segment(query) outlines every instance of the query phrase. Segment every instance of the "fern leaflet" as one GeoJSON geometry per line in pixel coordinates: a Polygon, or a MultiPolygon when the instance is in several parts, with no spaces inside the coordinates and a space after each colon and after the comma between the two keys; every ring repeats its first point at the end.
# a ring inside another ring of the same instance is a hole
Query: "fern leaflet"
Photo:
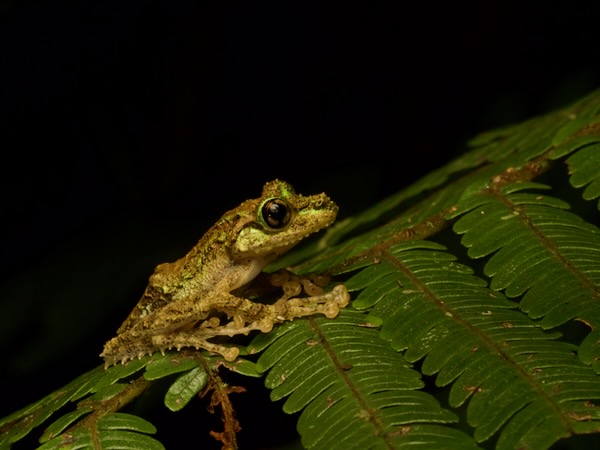
{"type": "Polygon", "coordinates": [[[344,311],[334,320],[320,318],[300,320],[285,324],[273,333],[256,337],[250,347],[250,352],[266,349],[257,362],[258,370],[269,371],[265,383],[272,391],[272,400],[288,397],[283,407],[284,411],[291,413],[302,410],[298,425],[304,447],[319,449],[344,448],[396,448],[403,444],[421,445],[427,448],[464,449],[476,447],[470,437],[460,431],[437,424],[456,422],[457,418],[453,413],[441,408],[434,398],[419,390],[423,385],[418,373],[409,366],[399,353],[395,352],[381,339],[367,316],[353,311],[344,311]]]}
{"type": "MultiPolygon", "coordinates": [[[[595,143],[581,149],[576,153],[570,156],[566,161],[568,165],[571,176],[570,180],[572,185],[579,188],[587,185],[582,195],[585,200],[591,200],[600,197],[600,143],[595,143]]],[[[597,206],[600,210],[600,199],[597,206]]]]}
{"type": "MultiPolygon", "coordinates": [[[[541,325],[545,328],[553,328],[574,318],[583,321],[593,329],[583,344],[585,362],[590,363],[600,359],[600,347],[592,345],[598,341],[598,328],[600,324],[600,272],[597,267],[600,256],[600,229],[565,210],[569,205],[560,200],[534,192],[525,192],[526,189],[546,187],[531,183],[517,183],[490,189],[472,198],[456,215],[463,214],[454,225],[454,230],[463,235],[462,244],[469,248],[469,257],[478,258],[492,254],[485,266],[485,273],[492,278],[491,289],[503,290],[508,297],[523,296],[519,306],[533,318],[543,318],[541,325]]],[[[594,364],[595,371],[600,371],[600,364],[594,364]]]]}
{"type": "Polygon", "coordinates": [[[112,413],[101,418],[96,422],[94,432],[86,428],[77,429],[67,434],[63,434],[44,443],[38,450],[48,450],[68,448],[73,449],[87,449],[91,448],[137,450],[141,448],[152,450],[163,450],[164,446],[152,437],[145,435],[156,433],[156,429],[153,425],[137,416],[121,413],[112,413]]]}

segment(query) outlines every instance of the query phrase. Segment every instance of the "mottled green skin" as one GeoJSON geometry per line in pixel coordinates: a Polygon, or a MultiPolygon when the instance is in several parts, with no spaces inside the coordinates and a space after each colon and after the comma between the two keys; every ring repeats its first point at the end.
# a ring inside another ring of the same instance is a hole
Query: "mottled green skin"
{"type": "Polygon", "coordinates": [[[184,257],[172,263],[167,263],[157,266],[141,299],[117,332],[117,336],[107,343],[102,355],[107,361],[126,360],[155,350],[152,337],[168,335],[181,330],[188,330],[207,317],[210,310],[218,310],[232,316],[238,314],[239,300],[230,293],[252,281],[266,265],[282,255],[308,235],[330,225],[336,218],[338,207],[324,194],[305,196],[296,194],[291,186],[283,181],[276,180],[265,184],[261,197],[248,200],[225,214],[184,257]],[[289,207],[289,223],[278,229],[267,225],[263,217],[263,205],[275,198],[283,200],[289,207]]]}

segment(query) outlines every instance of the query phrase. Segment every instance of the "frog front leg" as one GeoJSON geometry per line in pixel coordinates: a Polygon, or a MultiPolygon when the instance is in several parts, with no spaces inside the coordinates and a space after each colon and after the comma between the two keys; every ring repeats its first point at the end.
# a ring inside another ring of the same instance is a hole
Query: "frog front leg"
{"type": "Polygon", "coordinates": [[[191,347],[198,349],[202,348],[221,355],[227,360],[231,361],[238,357],[239,351],[236,347],[230,347],[213,343],[207,340],[213,337],[220,336],[233,336],[242,334],[246,335],[252,331],[270,332],[274,324],[316,314],[322,314],[329,318],[337,316],[339,309],[347,305],[350,298],[348,292],[344,286],[338,285],[330,292],[319,295],[302,298],[282,299],[271,305],[255,303],[249,300],[229,294],[226,302],[221,298],[221,306],[227,305],[225,309],[217,308],[231,316],[231,321],[221,325],[218,321],[214,321],[206,327],[204,322],[200,327],[188,330],[175,331],[171,333],[153,335],[152,340],[153,345],[160,349],[191,347]]]}

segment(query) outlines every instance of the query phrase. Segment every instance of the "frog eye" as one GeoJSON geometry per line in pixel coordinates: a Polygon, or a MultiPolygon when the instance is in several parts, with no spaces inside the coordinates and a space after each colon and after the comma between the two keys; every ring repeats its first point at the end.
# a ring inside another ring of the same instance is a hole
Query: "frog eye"
{"type": "Polygon", "coordinates": [[[281,199],[277,198],[266,201],[261,208],[262,217],[267,226],[274,229],[280,229],[288,225],[291,219],[291,209],[288,203],[281,199]]]}

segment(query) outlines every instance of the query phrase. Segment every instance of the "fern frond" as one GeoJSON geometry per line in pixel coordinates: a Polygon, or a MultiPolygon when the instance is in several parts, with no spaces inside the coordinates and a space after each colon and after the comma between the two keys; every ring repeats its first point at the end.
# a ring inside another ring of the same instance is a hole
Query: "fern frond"
{"type": "Polygon", "coordinates": [[[573,186],[592,185],[583,198],[593,197],[598,170],[587,169],[600,139],[600,91],[565,109],[477,137],[471,143],[474,149],[330,232],[328,243],[340,243],[299,266],[299,272],[345,273],[360,269],[345,285],[361,292],[352,305],[384,319],[381,336],[412,363],[424,359],[420,368],[425,375],[435,375],[438,386],[450,385],[450,406],[455,409],[466,403],[468,423],[475,427],[474,438],[479,442],[496,439],[498,448],[546,448],[563,437],[600,430],[594,402],[600,394],[599,378],[587,363],[600,372],[600,339],[596,338],[598,317],[599,229],[568,211],[568,203],[539,193],[545,186],[531,182],[561,159],[569,156],[573,186]],[[471,258],[490,257],[484,268],[485,279],[472,276],[472,270],[456,263],[456,258],[436,243],[425,241],[458,221],[452,230],[461,235],[471,258]],[[572,319],[582,320],[594,329],[580,347],[559,340],[559,333],[548,331],[572,319]],[[512,298],[526,296],[519,304],[508,299],[501,292],[512,298]]]}
{"type": "MultiPolygon", "coordinates": [[[[462,215],[454,225],[454,230],[463,235],[462,242],[467,248],[470,257],[479,258],[493,254],[485,265],[484,271],[491,279],[491,289],[503,290],[508,297],[523,296],[519,306],[533,318],[542,318],[541,325],[545,328],[553,328],[572,319],[582,320],[594,330],[588,337],[587,349],[599,349],[589,343],[597,340],[597,331],[600,326],[600,272],[597,267],[600,256],[600,229],[565,210],[569,207],[565,202],[536,192],[530,192],[532,188],[539,189],[546,186],[530,183],[517,183],[489,189],[470,199],[454,216],[462,215]]],[[[586,363],[600,359],[600,351],[593,354],[585,354],[586,363]]]]}
{"type": "Polygon", "coordinates": [[[116,411],[140,394],[155,380],[176,375],[165,396],[164,405],[173,411],[181,410],[207,383],[207,368],[213,369],[221,364],[250,376],[259,376],[250,361],[224,362],[221,358],[208,355],[204,358],[197,354],[186,352],[176,353],[168,352],[163,355],[159,353],[137,360],[130,361],[125,365],[116,365],[109,368],[98,367],[81,376],[62,388],[39,401],[3,419],[0,423],[0,448],[8,448],[45,422],[61,409],[71,403],[78,402],[73,409],[64,413],[47,426],[39,440],[42,449],[65,448],[110,448],[137,449],[141,448],[156,449],[163,448],[160,443],[148,435],[156,432],[155,427],[144,419],[116,411]],[[131,382],[131,376],[139,377],[131,382]]]}
{"type": "Polygon", "coordinates": [[[477,447],[469,436],[457,430],[440,425],[458,421],[454,414],[442,408],[433,397],[419,390],[423,385],[418,373],[410,367],[401,355],[391,349],[380,337],[369,317],[353,311],[344,311],[334,320],[319,318],[294,321],[284,325],[270,335],[258,335],[249,347],[251,352],[264,350],[257,363],[258,371],[269,371],[265,383],[272,391],[271,396],[274,401],[286,397],[283,410],[290,413],[302,410],[298,425],[304,447],[325,449],[338,448],[393,448],[405,444],[422,445],[426,448],[464,449],[477,447]]]}
{"type": "Polygon", "coordinates": [[[11,444],[18,441],[27,435],[33,429],[37,427],[43,423],[57,411],[65,405],[69,403],[77,400],[92,392],[96,385],[105,381],[106,375],[103,369],[99,367],[80,376],[62,388],[50,394],[38,401],[4,418],[0,422],[0,430],[8,430],[0,435],[0,448],[9,448],[11,444]]]}
{"type": "MultiPolygon", "coordinates": [[[[592,200],[600,197],[600,144],[595,143],[581,149],[576,153],[570,156],[566,161],[569,167],[569,171],[571,174],[570,181],[573,186],[579,188],[586,186],[582,195],[585,200],[592,200]]],[[[600,210],[600,199],[597,206],[600,210]]]]}
{"type": "Polygon", "coordinates": [[[224,444],[234,442],[238,425],[227,397],[228,387],[218,378],[217,369],[222,366],[245,376],[265,376],[273,400],[282,400],[285,413],[299,413],[298,428],[306,448],[395,448],[409,444],[428,449],[476,448],[478,444],[503,450],[522,448],[546,449],[562,438],[600,431],[600,233],[586,202],[576,201],[575,213],[568,211],[574,189],[563,190],[567,164],[570,184],[580,190],[583,200],[600,199],[600,89],[570,107],[481,135],[471,141],[469,151],[355,217],[338,222],[317,242],[274,263],[269,269],[291,266],[299,274],[310,272],[349,278],[345,283],[355,296],[352,306],[333,319],[318,317],[295,320],[256,337],[248,348],[251,355],[262,352],[256,364],[243,358],[230,362],[199,352],[157,354],[128,364],[95,369],[38,402],[0,421],[0,448],[7,448],[37,428],[44,447],[162,448],[151,436],[155,428],[143,419],[115,412],[137,395],[154,380],[169,378],[164,404],[174,412],[184,407],[195,395],[212,387],[224,419],[224,432],[212,433],[224,444]],[[573,332],[572,320],[583,322],[591,330],[584,339],[573,332]],[[546,194],[547,186],[535,182],[543,173],[553,186],[552,196],[546,194]],[[425,384],[420,375],[430,376],[436,385],[425,384]]]}
{"type": "Polygon", "coordinates": [[[87,449],[92,448],[134,450],[144,449],[153,450],[163,450],[164,446],[157,440],[147,435],[156,433],[156,428],[150,423],[139,417],[122,413],[113,413],[100,418],[96,423],[96,429],[92,430],[84,428],[77,429],[67,434],[63,434],[44,443],[38,450],[57,450],[66,448],[75,449],[87,449]]]}
{"type": "Polygon", "coordinates": [[[449,400],[450,406],[458,407],[468,400],[467,420],[475,429],[475,441],[482,442],[500,431],[497,449],[531,448],[544,449],[563,437],[600,430],[600,414],[589,399],[600,399],[600,378],[575,355],[576,346],[555,340],[560,334],[545,331],[534,321],[516,309],[517,305],[500,294],[487,288],[485,281],[472,275],[470,269],[457,263],[454,256],[445,252],[439,244],[413,241],[392,246],[382,254],[382,260],[352,277],[346,284],[352,290],[362,289],[352,306],[358,309],[369,309],[371,314],[384,319],[381,334],[382,338],[390,341],[393,348],[402,352],[410,363],[424,358],[421,369],[427,375],[437,374],[436,385],[443,386],[452,383],[449,400]]]}

